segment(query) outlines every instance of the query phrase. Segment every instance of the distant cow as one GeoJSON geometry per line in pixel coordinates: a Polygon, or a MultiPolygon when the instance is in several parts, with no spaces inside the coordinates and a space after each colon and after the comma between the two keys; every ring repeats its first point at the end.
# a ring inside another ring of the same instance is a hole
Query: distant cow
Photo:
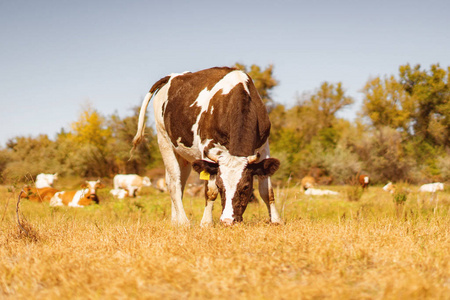
{"type": "Polygon", "coordinates": [[[165,179],[164,178],[160,178],[155,181],[155,188],[159,190],[161,192],[167,192],[167,188],[165,179]]]}
{"type": "Polygon", "coordinates": [[[98,180],[96,181],[88,181],[81,185],[82,190],[74,191],[64,191],[58,192],[51,198],[50,202],[50,206],[60,206],[81,207],[90,205],[93,202],[99,204],[99,199],[96,193],[96,190],[105,186],[98,180]]]}
{"type": "Polygon", "coordinates": [[[129,196],[129,192],[127,190],[123,189],[114,189],[110,190],[110,192],[113,196],[119,199],[123,199],[129,196]]]}
{"type": "Polygon", "coordinates": [[[368,175],[360,175],[359,178],[359,182],[363,189],[363,190],[368,188],[370,181],[370,179],[368,175]]]}
{"type": "Polygon", "coordinates": [[[434,193],[440,190],[444,190],[444,184],[439,182],[437,182],[435,183],[425,184],[423,185],[419,188],[419,192],[427,192],[434,193]]]}
{"type": "Polygon", "coordinates": [[[55,193],[59,192],[59,190],[50,187],[40,188],[36,188],[24,187],[23,190],[23,194],[22,192],[21,198],[27,199],[31,201],[38,202],[50,202],[51,198],[53,197],[55,193]]]}
{"type": "Polygon", "coordinates": [[[389,183],[385,185],[382,189],[387,192],[391,193],[391,194],[395,193],[396,188],[394,184],[391,183],[393,182],[389,182],[389,183]]]}
{"type": "Polygon", "coordinates": [[[131,197],[135,197],[137,192],[141,190],[142,186],[150,186],[151,182],[149,178],[147,177],[142,177],[136,174],[117,174],[114,178],[114,189],[123,189],[128,191],[128,196],[131,197]]]}
{"type": "Polygon", "coordinates": [[[311,176],[304,176],[301,181],[301,185],[305,191],[310,188],[314,187],[316,183],[314,178],[311,176]]]}
{"type": "Polygon", "coordinates": [[[144,99],[140,111],[137,133],[133,141],[134,148],[143,139],[146,110],[153,95],[155,120],[159,146],[166,169],[166,182],[172,201],[172,221],[177,224],[189,224],[182,202],[183,191],[192,166],[195,171],[203,174],[206,181],[206,205],[201,224],[203,226],[212,224],[212,212],[214,201],[220,192],[222,204],[221,222],[226,226],[242,220],[242,216],[251,197],[253,189],[253,177],[258,176],[260,194],[266,204],[272,223],[281,223],[281,219],[276,209],[274,195],[269,177],[279,168],[280,162],[270,156],[268,140],[271,126],[266,108],[251,78],[245,73],[237,69],[223,67],[208,69],[193,73],[188,72],[166,76],[154,84],[144,99]]]}
{"type": "Polygon", "coordinates": [[[305,192],[305,195],[313,195],[317,196],[326,195],[339,195],[339,193],[334,191],[329,190],[325,190],[312,188],[308,188],[305,192]]]}
{"type": "Polygon", "coordinates": [[[57,179],[57,173],[53,174],[46,174],[42,173],[37,175],[35,184],[36,188],[39,188],[52,187],[55,180],[56,181],[57,179]]]}

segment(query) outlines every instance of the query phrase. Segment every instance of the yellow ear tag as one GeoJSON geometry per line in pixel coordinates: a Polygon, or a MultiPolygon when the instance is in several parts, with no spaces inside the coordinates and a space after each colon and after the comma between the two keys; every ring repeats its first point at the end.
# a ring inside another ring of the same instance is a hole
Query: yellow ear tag
{"type": "Polygon", "coordinates": [[[200,172],[200,179],[203,180],[209,180],[210,178],[210,174],[207,172],[203,170],[203,171],[200,172]]]}

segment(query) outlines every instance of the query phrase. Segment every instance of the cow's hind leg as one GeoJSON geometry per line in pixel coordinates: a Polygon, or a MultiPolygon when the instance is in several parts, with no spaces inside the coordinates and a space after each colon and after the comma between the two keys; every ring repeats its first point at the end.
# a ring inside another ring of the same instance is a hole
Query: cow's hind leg
{"type": "Polygon", "coordinates": [[[166,172],[166,184],[171,196],[172,206],[172,223],[179,225],[189,225],[189,221],[186,215],[182,202],[183,190],[191,169],[190,164],[174,152],[171,145],[164,139],[158,138],[159,145],[165,166],[166,172]]]}

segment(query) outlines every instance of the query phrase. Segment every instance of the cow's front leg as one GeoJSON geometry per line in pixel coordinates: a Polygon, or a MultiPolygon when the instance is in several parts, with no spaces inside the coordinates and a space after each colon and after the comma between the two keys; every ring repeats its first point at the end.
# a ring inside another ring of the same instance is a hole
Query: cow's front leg
{"type": "Polygon", "coordinates": [[[283,222],[276,208],[275,204],[275,200],[273,190],[270,179],[269,177],[264,178],[258,177],[259,183],[259,191],[260,195],[265,203],[267,207],[269,212],[269,216],[272,223],[280,224],[284,223],[283,222]]]}
{"type": "Polygon", "coordinates": [[[215,176],[212,176],[210,180],[206,181],[205,182],[205,199],[206,203],[204,213],[201,221],[200,226],[203,227],[211,226],[213,223],[212,210],[213,212],[214,201],[216,200],[218,193],[218,189],[215,182],[215,176]]]}

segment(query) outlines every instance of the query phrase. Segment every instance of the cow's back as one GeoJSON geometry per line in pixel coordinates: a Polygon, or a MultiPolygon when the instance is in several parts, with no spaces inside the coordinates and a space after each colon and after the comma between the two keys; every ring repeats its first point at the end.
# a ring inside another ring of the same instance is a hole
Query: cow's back
{"type": "Polygon", "coordinates": [[[270,123],[266,109],[250,77],[241,71],[229,68],[213,68],[193,73],[189,73],[172,76],[161,95],[155,96],[155,112],[161,112],[161,124],[175,147],[198,148],[213,147],[213,144],[219,144],[228,149],[231,155],[242,156],[253,155],[255,150],[261,147],[267,140],[270,130],[270,123]],[[200,147],[199,143],[205,143],[207,140],[211,143],[200,147]]]}

